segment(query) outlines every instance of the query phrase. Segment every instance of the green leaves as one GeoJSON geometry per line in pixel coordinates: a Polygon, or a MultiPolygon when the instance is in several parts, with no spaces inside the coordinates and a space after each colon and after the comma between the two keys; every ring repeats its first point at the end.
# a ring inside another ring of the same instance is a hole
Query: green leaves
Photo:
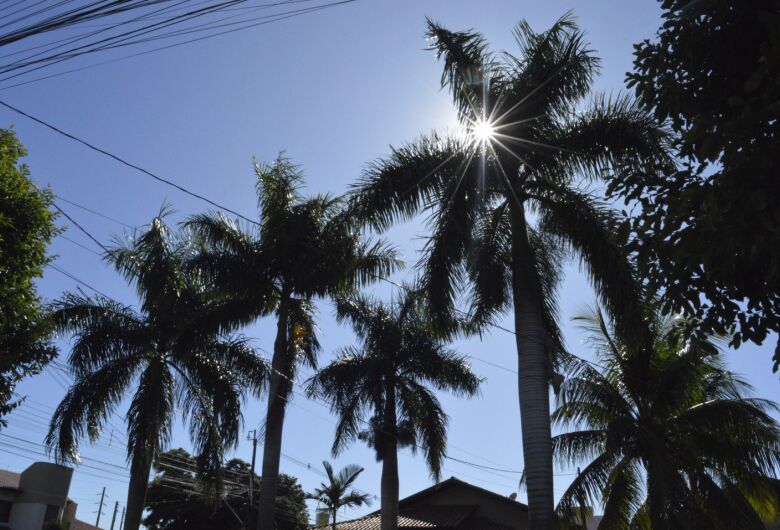
{"type": "Polygon", "coordinates": [[[356,465],[347,465],[336,474],[329,462],[323,460],[323,464],[329,483],[323,483],[311,493],[307,494],[307,498],[316,500],[330,510],[334,517],[337,511],[344,507],[357,507],[371,504],[371,496],[354,489],[349,490],[353,483],[365,469],[356,465]]]}
{"type": "Polygon", "coordinates": [[[463,358],[447,348],[433,326],[424,300],[418,292],[404,287],[390,305],[362,296],[337,299],[337,313],[339,320],[351,322],[360,341],[360,346],[344,348],[336,359],[309,379],[307,393],[330,401],[333,412],[339,417],[333,449],[334,454],[344,449],[356,437],[366,441],[376,450],[378,459],[383,459],[384,440],[392,436],[398,445],[422,449],[432,474],[438,476],[445,450],[447,417],[430,387],[464,396],[475,396],[481,381],[470,369],[463,358]]]}
{"type": "MultiPolygon", "coordinates": [[[[234,308],[204,280],[213,277],[185,265],[199,239],[172,232],[159,217],[153,220],[146,231],[135,234],[128,244],[111,250],[107,257],[138,291],[141,302],[138,310],[104,298],[67,293],[53,305],[52,322],[58,332],[76,336],[68,361],[75,380],[53,417],[45,443],[59,460],[78,460],[79,441],[85,434],[95,440],[107,417],[124,397],[130,394],[130,406],[126,417],[128,437],[128,459],[140,463],[150,462],[170,442],[170,429],[177,411],[187,418],[201,472],[216,479],[226,450],[236,444],[242,418],[240,406],[249,391],[257,395],[265,386],[269,369],[244,338],[226,334],[231,327],[220,322],[234,308]]],[[[216,239],[223,224],[208,224],[208,237],[216,239]]],[[[141,466],[138,472],[149,471],[141,466]]]]}
{"type": "Polygon", "coordinates": [[[594,336],[589,343],[596,348],[597,369],[584,361],[572,361],[573,373],[563,384],[553,417],[557,424],[580,429],[554,437],[555,456],[568,465],[590,462],[562,497],[557,513],[566,518],[582,499],[591,503],[604,499],[604,528],[648,527],[686,527],[722,529],[754,528],[762,516],[768,521],[780,513],[776,495],[768,490],[768,479],[780,469],[780,428],[769,413],[778,407],[766,401],[743,396],[746,389],[739,379],[722,368],[715,339],[696,332],[693,323],[651,314],[658,307],[651,301],[645,309],[652,343],[616,337],[613,327],[597,311],[583,328],[594,336]]]}
{"type": "MultiPolygon", "coordinates": [[[[722,333],[733,328],[733,347],[748,341],[760,344],[772,333],[780,331],[780,259],[774,250],[780,243],[780,234],[776,229],[780,211],[777,201],[765,201],[756,197],[774,197],[780,193],[778,171],[780,164],[778,107],[780,87],[775,81],[780,73],[780,24],[780,9],[774,0],[732,3],[716,0],[699,1],[670,0],[663,3],[664,23],[653,38],[636,45],[634,68],[627,78],[641,104],[670,128],[676,165],[659,171],[616,173],[608,188],[612,195],[642,207],[632,217],[632,250],[651,290],[665,292],[665,309],[697,315],[704,329],[722,333]]],[[[780,355],[774,355],[774,370],[780,365],[780,355]]]]}
{"type": "Polygon", "coordinates": [[[50,341],[51,328],[34,284],[34,279],[43,275],[43,268],[50,260],[47,251],[48,244],[59,231],[54,224],[55,214],[48,211],[54,198],[50,190],[37,188],[30,179],[28,167],[19,161],[27,152],[12,129],[0,129],[0,428],[4,425],[2,418],[19,403],[12,400],[16,383],[26,376],[37,373],[58,353],[50,341]]]}

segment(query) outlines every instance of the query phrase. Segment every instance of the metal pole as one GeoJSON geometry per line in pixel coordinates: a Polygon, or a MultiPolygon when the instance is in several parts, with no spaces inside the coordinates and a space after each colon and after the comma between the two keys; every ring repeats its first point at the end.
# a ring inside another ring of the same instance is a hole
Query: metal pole
{"type": "Polygon", "coordinates": [[[104,503],[105,493],[106,487],[103,487],[100,500],[99,507],[97,514],[97,517],[95,525],[97,527],[99,527],[100,519],[102,513],[103,503],[104,503]]]}
{"type": "Polygon", "coordinates": [[[123,507],[119,530],[123,530],[123,528],[125,517],[125,507],[123,507]]]}

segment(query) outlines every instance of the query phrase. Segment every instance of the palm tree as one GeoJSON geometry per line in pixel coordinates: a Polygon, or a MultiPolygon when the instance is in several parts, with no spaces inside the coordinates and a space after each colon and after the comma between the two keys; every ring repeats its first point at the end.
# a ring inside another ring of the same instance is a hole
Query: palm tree
{"type": "Polygon", "coordinates": [[[105,257],[136,289],[141,302],[138,310],[101,296],[92,297],[81,294],[67,294],[54,304],[53,321],[58,332],[76,336],[68,360],[75,381],[54,413],[46,440],[47,447],[60,461],[78,461],[79,440],[86,434],[93,442],[99,437],[102,425],[126,395],[133,396],[126,417],[130,471],[125,529],[139,530],[150,469],[154,459],[170,442],[171,426],[177,409],[189,420],[191,436],[201,471],[217,480],[225,449],[236,446],[241,422],[240,405],[248,389],[258,395],[267,377],[267,366],[243,338],[219,334],[217,324],[222,309],[196,276],[184,272],[182,264],[189,242],[173,237],[161,218],[156,218],[148,229],[127,246],[109,249],[105,257]]]}
{"type": "Polygon", "coordinates": [[[280,156],[273,164],[255,164],[260,221],[254,226],[244,226],[219,214],[194,216],[186,224],[208,243],[190,264],[223,293],[234,312],[224,317],[223,325],[238,326],[275,312],[277,320],[265,424],[261,488],[258,501],[257,530],[272,530],[286,404],[291,395],[298,367],[302,363],[314,368],[319,347],[315,332],[313,299],[348,292],[358,286],[375,280],[377,276],[389,274],[399,265],[394,252],[381,241],[375,242],[362,238],[358,227],[346,213],[343,199],[319,195],[306,199],[300,194],[304,176],[289,160],[280,156]]]}
{"type": "Polygon", "coordinates": [[[770,520],[778,514],[777,499],[767,479],[780,469],[780,427],[767,412],[778,412],[778,406],[768,401],[744,396],[750,386],[721,366],[716,338],[691,332],[692,323],[684,319],[659,316],[650,306],[647,319],[653,346],[619,339],[599,309],[579,320],[589,334],[601,370],[581,361],[573,361],[574,376],[563,384],[552,419],[561,426],[577,429],[553,438],[555,454],[564,463],[588,463],[561,497],[557,512],[563,519],[583,501],[597,502],[603,497],[604,518],[599,527],[604,530],[629,528],[663,530],[678,528],[703,529],[763,529],[762,516],[770,520]]]}
{"type": "Polygon", "coordinates": [[[377,459],[383,463],[381,482],[381,530],[395,529],[398,525],[399,485],[397,451],[404,446],[422,449],[432,475],[438,479],[445,452],[447,417],[435,395],[427,386],[440,390],[449,390],[459,395],[472,396],[477,393],[480,379],[474,375],[463,358],[444,345],[445,336],[434,331],[423,298],[417,293],[405,289],[398,299],[387,305],[365,297],[339,298],[336,305],[338,320],[350,322],[361,343],[360,347],[347,347],[342,349],[337,359],[322,369],[309,380],[308,394],[331,401],[331,410],[339,416],[332,451],[335,456],[357,437],[366,442],[375,450],[377,459]]]}
{"type": "Polygon", "coordinates": [[[361,467],[356,465],[348,465],[335,474],[332,465],[326,461],[322,461],[328,478],[328,484],[323,483],[311,493],[307,495],[308,498],[316,500],[327,508],[331,515],[332,530],[336,530],[337,512],[343,507],[357,507],[371,504],[370,495],[354,490],[348,491],[359,475],[365,470],[361,467]]]}
{"type": "Polygon", "coordinates": [[[544,33],[536,33],[523,21],[514,30],[521,55],[491,54],[482,35],[472,32],[451,32],[430,21],[427,34],[444,65],[441,85],[450,89],[464,133],[441,136],[435,133],[393,151],[390,156],[371,164],[354,190],[353,212],[379,230],[427,211],[431,235],[425,247],[421,280],[434,315],[450,315],[467,286],[471,285],[471,312],[477,324],[485,324],[498,313],[513,305],[518,365],[523,450],[528,491],[530,527],[535,530],[549,530],[553,523],[552,461],[548,386],[553,378],[553,363],[562,346],[556,321],[555,289],[564,256],[575,255],[585,267],[598,294],[627,335],[641,329],[641,319],[631,312],[638,290],[623,251],[617,246],[616,217],[591,194],[577,187],[577,180],[591,181],[618,171],[652,171],[658,163],[667,163],[664,135],[650,116],[626,98],[595,97],[589,107],[581,101],[588,95],[599,64],[572,18],[566,15],[544,33]]]}

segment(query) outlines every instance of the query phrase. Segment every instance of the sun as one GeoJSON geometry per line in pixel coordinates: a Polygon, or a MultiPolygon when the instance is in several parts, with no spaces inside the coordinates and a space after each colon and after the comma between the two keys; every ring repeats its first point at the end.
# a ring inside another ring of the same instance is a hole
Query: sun
{"type": "Polygon", "coordinates": [[[475,138],[475,139],[481,143],[485,143],[493,139],[495,134],[495,128],[488,120],[481,119],[475,122],[474,122],[471,128],[471,133],[475,138]]]}

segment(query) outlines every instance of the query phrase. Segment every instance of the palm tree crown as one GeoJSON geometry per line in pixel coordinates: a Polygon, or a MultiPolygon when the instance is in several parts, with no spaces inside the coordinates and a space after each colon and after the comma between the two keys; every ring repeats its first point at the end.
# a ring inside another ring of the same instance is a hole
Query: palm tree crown
{"type": "Polygon", "coordinates": [[[543,33],[536,33],[523,21],[514,32],[521,55],[489,53],[485,39],[477,32],[453,32],[428,21],[428,36],[443,65],[442,86],[450,89],[464,133],[445,136],[433,134],[394,150],[390,156],[372,164],[354,190],[354,212],[378,229],[427,211],[431,235],[425,247],[421,280],[434,315],[446,319],[460,300],[469,301],[476,324],[488,323],[494,315],[513,305],[517,340],[523,447],[528,489],[530,526],[535,530],[548,530],[554,522],[548,390],[556,360],[563,347],[556,321],[555,290],[564,257],[578,257],[607,308],[626,335],[641,332],[641,321],[632,309],[638,290],[616,233],[616,216],[578,184],[619,172],[649,171],[666,162],[664,132],[658,129],[652,117],[625,97],[595,96],[590,104],[584,103],[600,65],[571,16],[565,16],[543,33]]]}
{"type": "Polygon", "coordinates": [[[749,386],[722,366],[715,338],[691,333],[691,323],[679,318],[660,317],[650,307],[648,319],[653,346],[619,340],[598,310],[580,319],[594,346],[602,371],[584,362],[574,361],[574,376],[563,384],[553,418],[561,426],[580,429],[554,437],[555,455],[567,464],[589,463],[564,493],[557,509],[562,519],[586,502],[594,503],[603,495],[604,518],[599,527],[607,530],[629,528],[662,530],[677,528],[706,529],[763,529],[762,516],[771,520],[777,516],[777,500],[766,479],[780,470],[780,428],[767,412],[779,409],[769,401],[744,396],[749,386]]]}
{"type": "Polygon", "coordinates": [[[307,495],[308,498],[316,500],[324,505],[330,512],[333,530],[336,530],[336,519],[338,510],[344,507],[357,507],[371,504],[371,496],[354,489],[350,489],[357,478],[365,469],[356,465],[349,465],[343,468],[336,474],[331,464],[326,461],[322,462],[328,478],[328,484],[323,483],[311,493],[307,495]]]}
{"type": "Polygon", "coordinates": [[[86,433],[93,442],[100,434],[102,425],[126,394],[133,394],[126,418],[128,438],[127,448],[131,469],[126,529],[136,530],[140,522],[149,471],[153,458],[168,445],[176,409],[189,419],[192,442],[202,471],[217,478],[225,450],[237,444],[241,420],[240,405],[248,389],[258,395],[266,380],[267,366],[242,338],[219,334],[215,323],[222,309],[196,276],[185,272],[182,265],[191,242],[172,235],[160,217],[156,218],[147,231],[131,241],[130,245],[109,250],[105,258],[136,287],[140,300],[139,310],[102,297],[67,294],[54,305],[53,320],[58,332],[76,335],[68,360],[75,382],[56,410],[45,443],[59,460],[77,461],[79,441],[86,433]]]}
{"type": "Polygon", "coordinates": [[[313,299],[348,292],[394,270],[400,265],[393,251],[383,242],[363,238],[359,228],[347,213],[343,199],[320,195],[308,198],[302,196],[303,174],[289,160],[280,156],[273,164],[256,164],[259,222],[254,226],[244,226],[219,214],[194,216],[186,224],[207,243],[189,263],[223,294],[233,313],[223,312],[223,325],[231,328],[248,323],[259,317],[276,313],[277,327],[270,377],[268,406],[266,416],[261,490],[258,505],[257,527],[261,530],[271,530],[281,449],[285,409],[299,365],[303,363],[314,369],[319,345],[316,336],[313,299]]]}
{"type": "Polygon", "coordinates": [[[472,372],[463,358],[445,346],[442,336],[435,331],[423,299],[418,293],[405,289],[390,306],[365,297],[338,298],[337,303],[337,319],[350,322],[361,343],[360,347],[347,347],[342,349],[337,359],[314,375],[309,382],[309,393],[330,401],[333,412],[339,416],[333,447],[335,455],[356,438],[366,441],[376,451],[377,459],[383,461],[382,486],[382,529],[397,525],[398,484],[397,449],[406,446],[423,451],[432,474],[438,478],[445,452],[447,417],[435,395],[428,387],[468,396],[476,394],[480,381],[472,372]]]}

